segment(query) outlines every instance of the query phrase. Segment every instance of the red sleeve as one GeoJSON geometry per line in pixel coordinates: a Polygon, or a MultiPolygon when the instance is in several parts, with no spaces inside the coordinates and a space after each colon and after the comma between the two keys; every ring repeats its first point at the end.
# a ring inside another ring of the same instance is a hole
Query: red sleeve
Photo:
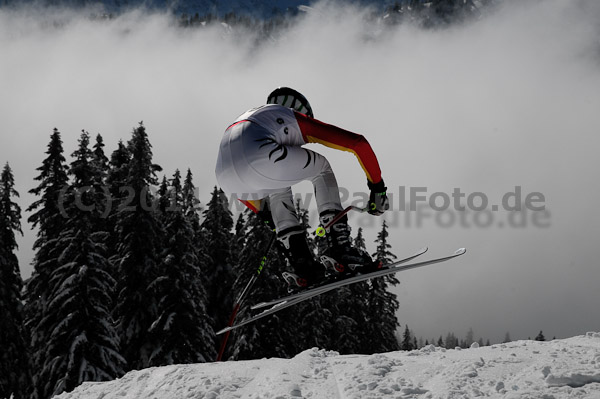
{"type": "Polygon", "coordinates": [[[328,147],[353,153],[357,158],[366,175],[368,180],[372,183],[378,183],[382,180],[380,167],[376,156],[369,143],[364,136],[340,128],[333,125],[327,124],[313,118],[310,118],[303,114],[294,112],[301,131],[303,138],[306,143],[319,143],[328,147]]]}
{"type": "Polygon", "coordinates": [[[255,213],[257,213],[260,211],[261,205],[261,200],[245,200],[239,199],[240,203],[241,202],[251,210],[255,213]]]}

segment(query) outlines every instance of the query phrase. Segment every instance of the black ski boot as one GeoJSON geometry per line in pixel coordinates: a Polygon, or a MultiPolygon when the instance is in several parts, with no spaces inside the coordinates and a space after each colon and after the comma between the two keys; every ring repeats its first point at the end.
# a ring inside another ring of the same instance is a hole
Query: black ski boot
{"type": "MultiPolygon", "coordinates": [[[[382,268],[381,261],[375,261],[364,251],[352,245],[350,234],[351,230],[348,224],[348,219],[346,215],[326,231],[325,241],[324,239],[319,248],[321,259],[327,270],[344,276],[375,271],[382,268]]],[[[320,219],[322,226],[327,225],[336,215],[336,211],[321,214],[320,219]]]]}
{"type": "Polygon", "coordinates": [[[294,272],[283,272],[282,275],[288,284],[288,291],[296,291],[308,288],[317,285],[325,280],[325,267],[315,259],[313,254],[308,245],[305,235],[303,231],[291,231],[279,236],[278,239],[282,246],[289,265],[294,272]]]}

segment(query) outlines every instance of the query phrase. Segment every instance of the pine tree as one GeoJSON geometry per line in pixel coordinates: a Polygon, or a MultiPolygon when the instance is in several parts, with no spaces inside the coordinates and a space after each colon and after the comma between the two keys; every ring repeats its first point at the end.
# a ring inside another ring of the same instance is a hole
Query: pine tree
{"type": "Polygon", "coordinates": [[[454,333],[448,333],[446,337],[445,344],[445,348],[448,349],[453,349],[459,346],[459,341],[457,337],[456,337],[454,333]]]}
{"type": "Polygon", "coordinates": [[[408,327],[406,324],[405,329],[403,336],[401,347],[401,350],[408,351],[415,349],[415,347],[413,347],[411,333],[408,327]]]}
{"type": "MultiPolygon", "coordinates": [[[[335,291],[332,296],[334,297],[333,303],[337,305],[334,311],[335,322],[333,331],[331,335],[334,337],[331,348],[343,354],[358,353],[371,353],[371,339],[368,335],[369,329],[368,325],[370,317],[369,312],[368,299],[370,287],[368,282],[359,282],[347,286],[335,291]]],[[[353,241],[354,246],[358,249],[366,251],[366,247],[364,239],[362,235],[362,228],[359,228],[356,236],[353,241]]]]}
{"type": "Polygon", "coordinates": [[[96,227],[104,231],[108,231],[107,219],[111,209],[111,202],[110,193],[107,187],[106,182],[109,170],[109,161],[104,152],[104,147],[105,147],[102,136],[99,133],[96,137],[96,141],[93,147],[93,151],[91,157],[91,165],[94,171],[92,185],[94,196],[94,210],[99,216],[96,222],[99,225],[96,227]]]}
{"type": "Polygon", "coordinates": [[[170,190],[168,181],[165,175],[163,175],[163,178],[157,193],[158,195],[157,202],[158,200],[158,209],[160,217],[166,221],[168,217],[168,213],[172,210],[171,205],[176,206],[175,204],[177,203],[175,199],[170,197],[175,190],[170,190]]]}
{"type": "Polygon", "coordinates": [[[188,168],[185,179],[183,185],[182,191],[183,201],[183,209],[190,222],[195,233],[199,232],[201,228],[200,223],[199,211],[201,210],[200,204],[200,200],[196,197],[196,188],[193,182],[193,175],[190,169],[188,168]]]}
{"type": "Polygon", "coordinates": [[[130,369],[140,369],[149,366],[150,357],[154,350],[149,333],[149,329],[158,316],[157,309],[159,298],[149,285],[159,276],[159,255],[164,233],[154,208],[156,203],[150,189],[157,184],[156,172],[162,169],[152,162],[152,148],[142,122],[139,127],[135,128],[128,144],[128,152],[131,158],[126,166],[127,172],[123,187],[131,194],[120,203],[116,215],[116,229],[119,241],[116,262],[118,276],[117,289],[117,303],[115,311],[118,333],[121,338],[122,352],[130,369]]]}
{"type": "Polygon", "coordinates": [[[535,338],[536,341],[546,341],[545,337],[542,331],[540,331],[538,335],[535,338]]]}
{"type": "Polygon", "coordinates": [[[366,244],[365,240],[363,236],[363,231],[362,227],[358,227],[357,234],[353,241],[353,246],[364,251],[367,251],[366,244]]]}
{"type": "MultiPolygon", "coordinates": [[[[349,354],[356,345],[356,337],[343,335],[351,331],[355,322],[344,314],[345,308],[345,303],[344,299],[348,298],[348,289],[340,289],[318,296],[293,307],[288,314],[294,321],[299,320],[300,328],[296,330],[293,336],[296,344],[295,348],[290,348],[290,351],[298,352],[313,347],[325,348],[349,354]]],[[[309,247],[314,254],[317,244],[310,236],[309,213],[307,209],[302,207],[298,199],[294,206],[309,247]]]]}
{"type": "Polygon", "coordinates": [[[92,160],[93,155],[89,148],[89,135],[84,131],[79,141],[79,147],[73,154],[74,159],[69,172],[73,177],[73,184],[65,197],[64,208],[69,217],[55,244],[55,249],[58,253],[55,269],[50,271],[48,305],[42,322],[43,330],[52,332],[47,338],[40,380],[44,381],[43,393],[53,395],[72,390],[85,381],[108,381],[123,375],[125,362],[119,353],[119,344],[111,315],[111,299],[114,292],[115,282],[109,273],[110,268],[105,253],[106,232],[98,230],[100,215],[94,206],[95,194],[89,189],[100,180],[102,172],[92,160]]]}
{"type": "Polygon", "coordinates": [[[62,141],[60,132],[55,128],[47,150],[48,157],[43,162],[42,166],[36,169],[41,173],[34,179],[40,182],[39,186],[29,191],[30,193],[41,197],[30,206],[26,211],[36,211],[27,220],[35,227],[39,228],[38,237],[34,245],[35,250],[41,248],[47,241],[51,240],[57,236],[57,231],[61,231],[63,225],[65,221],[65,216],[64,209],[61,209],[65,193],[68,186],[67,166],[63,153],[62,141]]]}
{"type": "Polygon", "coordinates": [[[182,189],[182,202],[183,211],[190,224],[194,235],[193,239],[197,248],[197,255],[201,264],[208,264],[208,257],[206,249],[205,234],[203,233],[200,221],[200,213],[202,209],[200,205],[200,201],[197,197],[196,188],[193,182],[193,176],[191,170],[188,168],[182,189]]]}
{"type": "Polygon", "coordinates": [[[50,293],[50,274],[57,266],[58,255],[55,249],[55,244],[67,221],[64,205],[65,196],[68,186],[67,168],[64,157],[61,135],[58,130],[54,129],[46,152],[47,156],[38,169],[39,175],[34,179],[40,182],[38,186],[29,192],[40,197],[29,206],[27,210],[34,213],[27,219],[34,228],[38,227],[37,238],[33,246],[36,251],[34,262],[34,270],[26,285],[25,298],[25,325],[29,335],[29,343],[31,354],[32,398],[48,398],[51,393],[41,375],[45,357],[47,340],[52,332],[44,328],[42,322],[47,311],[50,293]]]}
{"type": "MultiPolygon", "coordinates": [[[[384,352],[398,350],[399,345],[395,337],[395,332],[399,325],[396,315],[399,305],[396,295],[388,291],[388,286],[400,283],[393,274],[389,276],[371,279],[371,288],[368,299],[370,319],[369,321],[372,344],[371,349],[372,353],[379,352],[384,352]]],[[[388,250],[392,247],[388,242],[387,222],[384,220],[382,224],[382,228],[375,241],[377,245],[376,251],[373,255],[374,258],[379,260],[385,265],[393,262],[397,257],[388,250]]]]}
{"type": "Polygon", "coordinates": [[[203,286],[201,268],[195,252],[194,234],[190,220],[186,216],[184,210],[184,200],[180,173],[177,169],[167,190],[162,186],[160,191],[161,199],[167,198],[169,204],[164,210],[166,237],[165,248],[162,257],[161,273],[151,285],[160,297],[157,307],[158,317],[149,329],[155,343],[149,362],[151,366],[205,362],[215,359],[214,332],[205,308],[206,294],[203,286]]]}
{"type": "Polygon", "coordinates": [[[232,253],[240,253],[244,247],[246,243],[246,221],[244,217],[244,213],[242,211],[238,216],[235,224],[234,233],[234,238],[232,250],[232,253]]]}
{"type": "MultiPolygon", "coordinates": [[[[195,254],[198,260],[200,267],[200,271],[202,278],[202,284],[206,293],[208,282],[206,271],[213,260],[209,255],[206,230],[202,228],[200,220],[200,213],[202,210],[193,181],[193,176],[191,171],[188,167],[182,190],[183,202],[183,212],[190,224],[193,234],[193,242],[195,246],[195,254]]],[[[211,322],[214,329],[214,322],[211,318],[211,322]]],[[[208,301],[206,305],[208,313],[208,301]]],[[[208,294],[206,294],[208,300],[208,294]]]]}
{"type": "MultiPolygon", "coordinates": [[[[299,344],[303,343],[301,321],[295,314],[296,309],[289,312],[281,312],[269,317],[264,318],[234,330],[230,338],[231,346],[229,352],[231,359],[240,360],[252,359],[264,357],[291,357],[297,353],[299,344]],[[263,332],[269,330],[269,335],[263,332]]],[[[247,240],[246,244],[240,253],[235,268],[236,279],[233,292],[236,297],[240,294],[261,264],[267,246],[274,233],[253,213],[248,212],[246,230],[247,240]]],[[[272,299],[284,295],[286,291],[286,285],[280,277],[281,272],[286,270],[285,259],[275,247],[277,242],[266,256],[267,260],[263,267],[260,275],[253,288],[246,297],[246,303],[250,304],[272,299]]],[[[247,309],[243,307],[237,316],[239,321],[245,317],[247,309]]],[[[316,326],[311,326],[310,332],[315,337],[319,333],[314,331],[316,326]]],[[[230,307],[227,312],[227,317],[232,312],[230,307]]]]}
{"type": "Polygon", "coordinates": [[[107,242],[107,251],[112,269],[112,275],[117,279],[118,261],[118,245],[120,241],[118,231],[118,219],[120,210],[130,205],[133,194],[131,190],[127,185],[127,181],[129,172],[128,168],[131,157],[131,153],[125,144],[121,141],[119,141],[117,148],[112,154],[108,165],[109,167],[106,178],[106,184],[103,189],[108,191],[108,196],[106,199],[106,209],[103,215],[107,217],[106,224],[106,228],[109,235],[107,242]]]}
{"type": "MultiPolygon", "coordinates": [[[[117,200],[123,198],[128,194],[125,191],[128,178],[129,170],[128,166],[132,156],[128,147],[121,141],[119,141],[117,149],[112,154],[109,163],[109,168],[107,172],[107,183],[112,198],[117,200]]],[[[114,205],[119,205],[118,203],[114,205]]]]}
{"type": "Polygon", "coordinates": [[[23,309],[21,299],[21,291],[23,284],[20,273],[18,261],[15,252],[18,248],[15,233],[22,234],[21,225],[21,210],[18,204],[12,200],[20,195],[14,188],[15,183],[11,168],[8,163],[4,167],[0,176],[0,326],[0,349],[0,398],[25,399],[29,397],[30,382],[27,345],[25,339],[23,324],[23,309]]]}
{"type": "Polygon", "coordinates": [[[94,169],[96,170],[96,174],[103,178],[105,178],[109,170],[109,160],[106,156],[104,150],[105,145],[102,136],[99,134],[97,134],[95,143],[93,147],[93,152],[92,161],[94,165],[94,169]]]}
{"type": "Polygon", "coordinates": [[[233,221],[232,213],[229,209],[229,204],[224,192],[215,186],[211,198],[204,213],[204,220],[201,225],[206,245],[207,255],[211,258],[202,271],[205,277],[208,300],[207,311],[217,329],[226,325],[233,305],[232,287],[234,282],[231,249],[233,221]]]}
{"type": "Polygon", "coordinates": [[[470,345],[474,342],[475,342],[474,336],[474,332],[472,328],[469,328],[469,329],[465,338],[465,347],[470,347],[470,345]]]}

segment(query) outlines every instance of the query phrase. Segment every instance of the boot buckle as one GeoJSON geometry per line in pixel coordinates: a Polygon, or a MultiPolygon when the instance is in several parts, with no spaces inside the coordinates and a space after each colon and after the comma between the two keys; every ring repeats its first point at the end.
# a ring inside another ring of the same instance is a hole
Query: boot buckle
{"type": "Polygon", "coordinates": [[[320,258],[321,262],[325,267],[326,271],[327,271],[335,275],[336,274],[344,273],[345,269],[344,265],[338,262],[334,259],[326,255],[322,255],[320,258]]]}

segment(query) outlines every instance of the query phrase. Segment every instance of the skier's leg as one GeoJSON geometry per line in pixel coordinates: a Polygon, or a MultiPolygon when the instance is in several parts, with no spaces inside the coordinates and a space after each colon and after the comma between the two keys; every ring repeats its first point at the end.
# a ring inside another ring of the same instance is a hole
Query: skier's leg
{"type": "MultiPolygon", "coordinates": [[[[317,206],[319,214],[330,213],[336,214],[342,210],[338,185],[334,174],[329,163],[324,157],[317,153],[313,153],[315,157],[323,158],[318,164],[319,169],[313,169],[306,171],[302,174],[303,180],[310,180],[313,184],[317,206]],[[314,176],[310,177],[310,172],[317,172],[314,176]]],[[[270,194],[269,199],[274,222],[278,232],[295,226],[299,226],[298,218],[296,214],[291,188],[287,187],[281,191],[270,194]]]]}
{"type": "Polygon", "coordinates": [[[316,261],[313,253],[309,247],[306,239],[305,232],[300,223],[294,206],[291,188],[289,187],[281,191],[273,193],[269,195],[268,202],[273,220],[276,227],[278,239],[285,254],[295,274],[285,272],[283,276],[290,286],[304,287],[312,285],[324,279],[324,270],[323,265],[316,261]]]}
{"type": "Polygon", "coordinates": [[[336,214],[343,209],[341,203],[338,184],[332,169],[327,159],[318,153],[314,153],[316,157],[322,158],[321,167],[311,180],[314,189],[318,212],[320,214],[331,212],[336,214]]]}
{"type": "MultiPolygon", "coordinates": [[[[285,172],[288,179],[293,179],[293,184],[303,180],[309,180],[313,183],[320,220],[323,225],[329,223],[342,209],[337,181],[329,163],[325,157],[312,151],[298,147],[288,147],[286,157],[276,163],[283,169],[271,172],[271,176],[280,173],[285,172]]],[[[325,241],[321,241],[320,254],[328,256],[349,269],[357,270],[367,265],[372,265],[372,260],[366,252],[357,249],[351,245],[351,230],[348,224],[348,218],[345,216],[330,228],[325,241]]],[[[300,226],[295,210],[291,189],[287,188],[269,196],[271,210],[276,227],[281,237],[288,237],[296,232],[304,233],[300,226]]]]}
{"type": "Polygon", "coordinates": [[[293,201],[291,187],[286,187],[280,191],[269,194],[268,201],[271,213],[277,232],[281,233],[285,233],[289,231],[302,231],[293,201]]]}

